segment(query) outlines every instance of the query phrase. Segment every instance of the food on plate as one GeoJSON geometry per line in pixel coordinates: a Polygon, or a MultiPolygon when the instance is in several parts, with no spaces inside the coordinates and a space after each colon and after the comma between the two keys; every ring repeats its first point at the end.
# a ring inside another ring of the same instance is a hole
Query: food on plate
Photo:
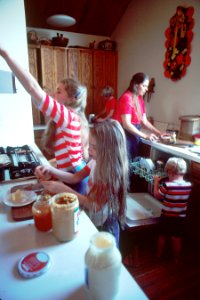
{"type": "Polygon", "coordinates": [[[13,202],[20,203],[24,201],[26,201],[27,196],[26,195],[25,191],[21,190],[18,189],[18,190],[15,191],[17,192],[11,193],[11,199],[13,202]]]}
{"type": "Polygon", "coordinates": [[[167,135],[162,135],[161,140],[162,142],[168,144],[172,144],[176,142],[176,137],[172,134],[165,134],[167,135]]]}

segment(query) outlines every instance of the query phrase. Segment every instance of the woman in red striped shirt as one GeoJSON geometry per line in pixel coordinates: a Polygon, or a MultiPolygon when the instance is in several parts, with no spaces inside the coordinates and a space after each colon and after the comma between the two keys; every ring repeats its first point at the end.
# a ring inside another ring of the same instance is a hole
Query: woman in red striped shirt
{"type": "MultiPolygon", "coordinates": [[[[88,127],[88,123],[86,119],[84,111],[85,111],[87,96],[87,89],[78,82],[73,79],[63,79],[58,85],[55,95],[55,99],[49,96],[40,86],[36,80],[31,74],[31,73],[23,69],[9,54],[6,50],[0,47],[0,54],[5,60],[13,72],[29,94],[31,95],[34,103],[37,108],[42,111],[44,115],[51,118],[55,124],[55,130],[51,131],[52,142],[54,149],[57,166],[58,169],[62,171],[68,171],[74,173],[82,169],[85,165],[85,160],[87,160],[88,144],[88,136],[89,132],[88,127]]],[[[86,183],[87,179],[76,186],[72,187],[82,194],[85,192],[86,183]]]]}

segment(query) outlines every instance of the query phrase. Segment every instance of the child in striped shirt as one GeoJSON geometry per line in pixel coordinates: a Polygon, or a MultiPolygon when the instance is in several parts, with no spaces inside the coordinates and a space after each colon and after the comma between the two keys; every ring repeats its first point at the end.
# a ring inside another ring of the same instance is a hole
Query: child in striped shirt
{"type": "Polygon", "coordinates": [[[168,177],[163,179],[157,176],[154,177],[154,196],[158,199],[162,201],[163,205],[160,220],[160,233],[158,241],[158,250],[157,255],[159,258],[162,254],[168,237],[169,239],[170,237],[172,245],[174,254],[175,262],[178,262],[182,245],[182,239],[185,233],[186,219],[186,215],[187,211],[188,201],[191,191],[191,183],[184,180],[184,176],[187,171],[187,165],[185,161],[181,158],[175,157],[170,157],[165,166],[165,171],[168,177]]]}

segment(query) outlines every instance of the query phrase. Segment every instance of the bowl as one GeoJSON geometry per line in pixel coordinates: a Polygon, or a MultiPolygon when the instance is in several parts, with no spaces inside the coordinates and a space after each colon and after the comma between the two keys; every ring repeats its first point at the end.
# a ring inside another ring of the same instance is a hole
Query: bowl
{"type": "Polygon", "coordinates": [[[52,44],[53,46],[66,47],[68,45],[69,39],[65,37],[63,37],[62,33],[61,35],[57,35],[57,36],[52,38],[52,44]]]}

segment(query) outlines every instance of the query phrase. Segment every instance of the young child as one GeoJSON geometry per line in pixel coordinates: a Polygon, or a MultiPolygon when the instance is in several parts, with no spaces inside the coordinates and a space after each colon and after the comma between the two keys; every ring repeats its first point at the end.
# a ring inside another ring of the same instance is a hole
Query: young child
{"type": "Polygon", "coordinates": [[[187,170],[187,166],[185,161],[181,158],[173,157],[169,158],[165,166],[165,171],[168,177],[163,179],[155,176],[154,181],[154,196],[162,201],[163,205],[160,220],[160,233],[158,241],[158,249],[157,256],[159,257],[162,255],[168,236],[171,240],[174,254],[175,262],[178,262],[182,245],[182,239],[185,233],[185,228],[186,216],[188,201],[191,191],[191,183],[184,180],[184,176],[187,170]]]}
{"type": "MultiPolygon", "coordinates": [[[[86,106],[87,94],[87,89],[78,82],[73,79],[63,79],[58,85],[55,95],[55,99],[46,94],[46,93],[39,85],[35,78],[27,71],[22,69],[18,63],[0,46],[0,54],[5,60],[13,72],[24,87],[31,96],[34,103],[37,108],[42,111],[45,116],[50,117],[53,123],[51,123],[50,130],[47,131],[50,138],[46,140],[46,146],[51,148],[53,146],[58,170],[59,169],[65,171],[75,172],[81,169],[85,166],[85,157],[87,160],[88,140],[88,125],[84,111],[86,106]]],[[[84,192],[86,184],[85,182],[79,184],[76,188],[79,192],[84,192]]]]}
{"type": "Polygon", "coordinates": [[[77,173],[73,174],[66,172],[61,172],[49,166],[40,166],[36,168],[36,176],[40,179],[50,174],[61,181],[41,181],[45,189],[52,193],[69,192],[75,193],[78,197],[81,206],[83,206],[93,222],[99,230],[105,230],[111,232],[116,238],[117,244],[119,241],[119,224],[123,227],[125,223],[126,197],[128,181],[128,164],[124,131],[118,121],[110,119],[100,123],[94,123],[93,127],[90,128],[89,141],[89,151],[90,159],[86,167],[77,173]],[[89,175],[87,190],[87,195],[82,195],[63,183],[64,182],[70,184],[78,182],[89,175]]]}
{"type": "Polygon", "coordinates": [[[117,101],[114,96],[114,91],[112,87],[110,86],[105,86],[102,90],[102,95],[104,98],[106,102],[104,110],[95,117],[95,119],[97,122],[101,122],[109,118],[111,118],[115,119],[114,114],[115,116],[115,112],[117,101]]]}

